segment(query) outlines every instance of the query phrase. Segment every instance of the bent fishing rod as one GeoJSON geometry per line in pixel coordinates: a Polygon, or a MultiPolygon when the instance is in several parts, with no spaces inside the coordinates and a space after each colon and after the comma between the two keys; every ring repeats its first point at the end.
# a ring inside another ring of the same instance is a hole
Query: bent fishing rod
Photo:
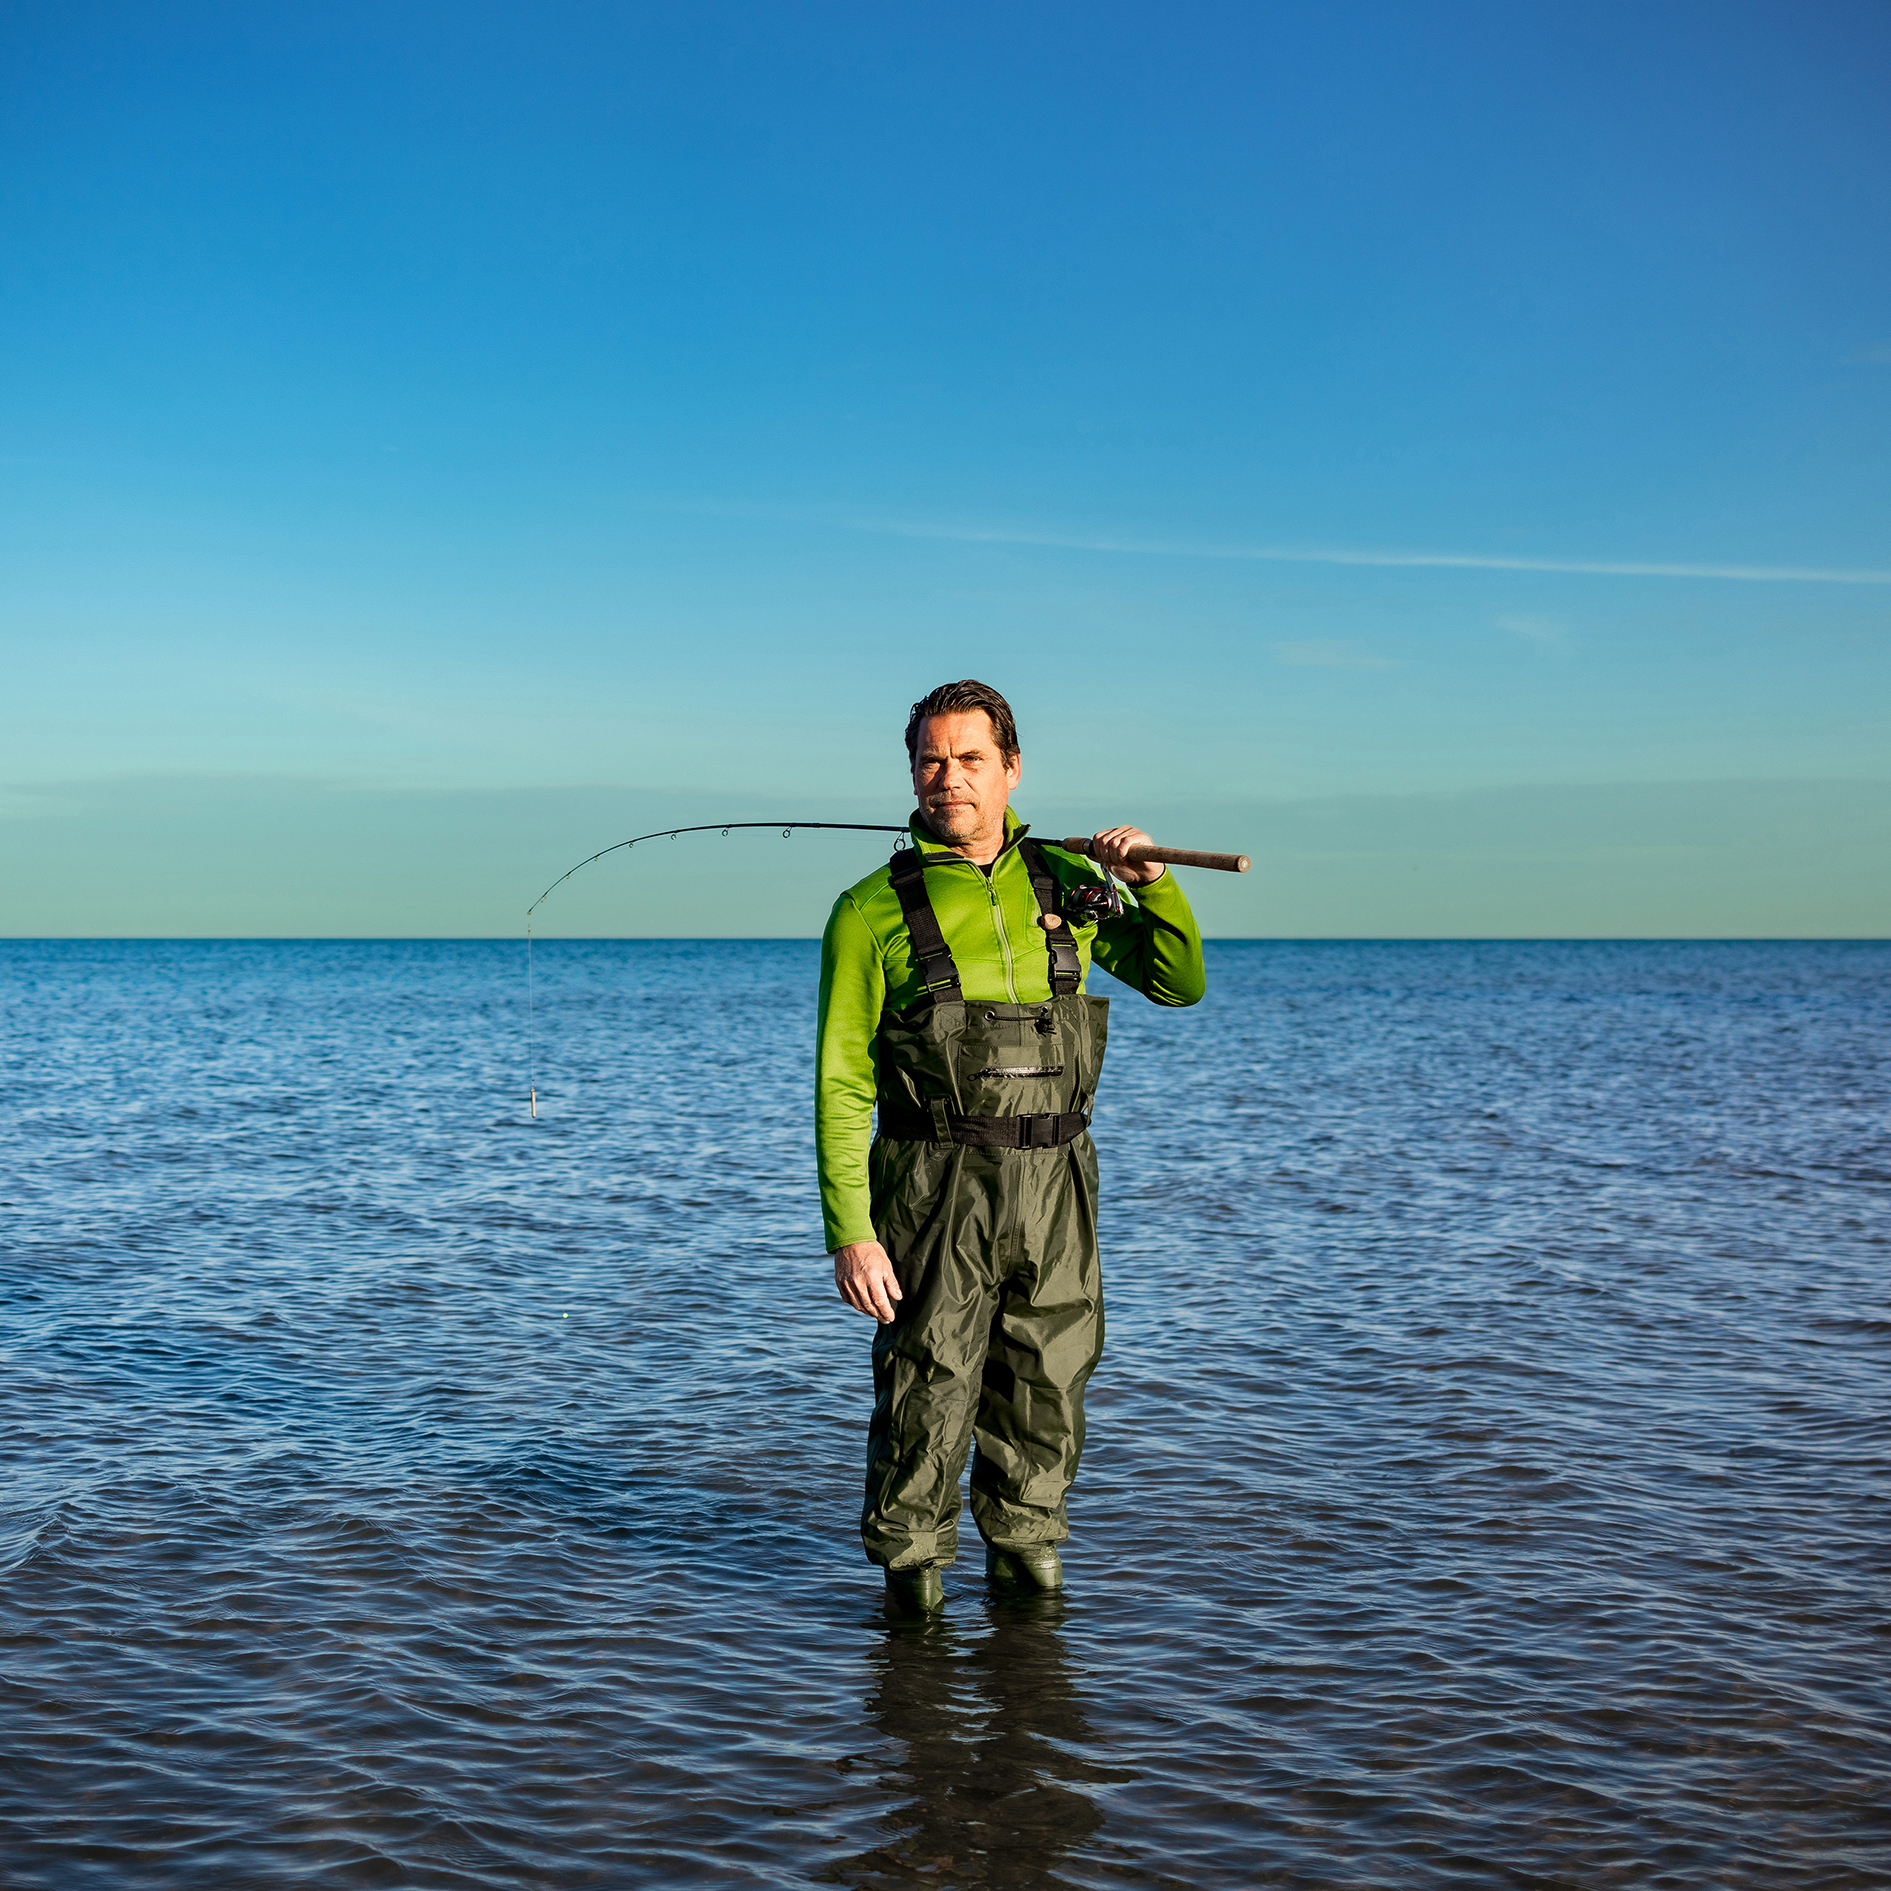
{"type": "MultiPolygon", "coordinates": [[[[715,832],[725,838],[735,830],[778,829],[785,840],[796,829],[910,834],[910,825],[866,824],[792,820],[709,823],[656,831],[615,843],[581,861],[549,885],[525,912],[528,971],[528,1076],[531,1118],[537,1119],[535,1072],[535,1009],[532,960],[532,917],[558,887],[586,867],[609,855],[651,840],[689,834],[715,832]]],[[[1149,862],[1245,874],[1251,867],[1249,855],[1174,849],[1147,843],[1130,847],[1127,858],[1132,865],[1149,862]]],[[[1093,860],[1097,857],[1092,839],[1071,836],[1054,845],[1093,860]]]]}

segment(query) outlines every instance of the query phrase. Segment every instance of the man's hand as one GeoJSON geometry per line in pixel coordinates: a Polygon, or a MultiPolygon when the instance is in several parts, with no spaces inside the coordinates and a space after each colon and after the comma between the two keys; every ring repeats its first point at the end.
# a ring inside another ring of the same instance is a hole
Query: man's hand
{"type": "Polygon", "coordinates": [[[903,1297],[886,1251],[878,1240],[849,1243],[835,1251],[833,1257],[836,1286],[842,1298],[857,1311],[874,1317],[882,1324],[891,1324],[895,1317],[893,1304],[903,1297]]]}
{"type": "Polygon", "coordinates": [[[1151,844],[1151,836],[1139,829],[1128,826],[1119,826],[1093,835],[1094,858],[1113,876],[1130,886],[1146,885],[1158,878],[1166,871],[1162,862],[1131,863],[1127,857],[1130,847],[1151,844]]]}

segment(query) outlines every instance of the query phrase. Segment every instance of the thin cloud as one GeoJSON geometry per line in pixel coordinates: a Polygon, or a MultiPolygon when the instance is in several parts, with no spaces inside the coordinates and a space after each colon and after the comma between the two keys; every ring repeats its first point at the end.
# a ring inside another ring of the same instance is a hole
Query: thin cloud
{"type": "Polygon", "coordinates": [[[955,541],[1003,543],[1131,555],[1407,569],[1442,568],[1605,576],[1677,578],[1751,582],[1891,585],[1891,570],[1536,558],[1507,555],[1363,548],[1220,545],[1137,540],[914,523],[846,520],[849,529],[955,541]]]}
{"type": "Polygon", "coordinates": [[[79,803],[68,796],[54,795],[27,790],[0,787],[0,821],[31,820],[64,817],[82,812],[79,803]]]}
{"type": "Polygon", "coordinates": [[[1567,643],[1567,633],[1563,627],[1551,618],[1525,614],[1499,615],[1492,620],[1496,627],[1526,641],[1543,646],[1559,646],[1567,643]]]}
{"type": "Polygon", "coordinates": [[[1500,554],[1397,549],[1196,543],[1042,531],[930,521],[886,519],[786,507],[718,503],[693,509],[727,515],[798,520],[879,535],[957,542],[1014,545],[1117,555],[1400,569],[1458,569],[1593,576],[1683,579],[1741,582],[1891,586],[1891,570],[1656,561],[1529,557],[1500,554]]]}
{"type": "Polygon", "coordinates": [[[1353,671],[1381,670],[1402,667],[1397,660],[1374,655],[1342,641],[1317,639],[1277,642],[1269,645],[1270,654],[1287,665],[1353,671]]]}
{"type": "Polygon", "coordinates": [[[1850,359],[1855,362],[1880,365],[1891,364],[1891,341],[1859,349],[1850,359]]]}

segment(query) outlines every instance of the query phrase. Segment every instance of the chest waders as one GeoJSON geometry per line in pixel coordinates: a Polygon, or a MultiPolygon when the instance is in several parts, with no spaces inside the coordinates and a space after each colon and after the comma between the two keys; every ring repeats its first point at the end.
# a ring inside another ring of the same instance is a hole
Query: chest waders
{"type": "MultiPolygon", "coordinates": [[[[1053,997],[1045,1004],[968,1003],[925,887],[926,864],[917,849],[896,853],[891,874],[926,991],[910,1006],[883,1015],[878,1035],[878,1130],[869,1155],[873,1223],[903,1290],[893,1324],[878,1328],[873,1351],[875,1390],[862,1528],[868,1558],[892,1570],[948,1564],[956,1557],[961,1473],[972,1446],[971,1509],[982,1538],[1000,1551],[1061,1542],[1068,1534],[1064,1502],[1084,1445],[1083,1390],[1102,1352],[1103,1314],[1096,1230],[1097,1168],[1087,1124],[1105,1049],[1108,1001],[1079,993],[1080,963],[1066,922],[1046,931],[1053,997]]],[[[1057,887],[1036,843],[1017,842],[1043,914],[1057,912],[1057,887]]],[[[974,871],[955,857],[933,857],[932,870],[974,871]]]]}

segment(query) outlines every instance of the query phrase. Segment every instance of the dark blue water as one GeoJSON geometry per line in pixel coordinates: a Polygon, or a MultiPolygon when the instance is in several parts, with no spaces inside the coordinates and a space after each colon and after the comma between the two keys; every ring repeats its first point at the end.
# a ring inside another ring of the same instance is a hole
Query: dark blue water
{"type": "Polygon", "coordinates": [[[564,944],[539,951],[542,1120],[526,1119],[519,949],[487,942],[4,945],[4,1511],[0,1515],[0,1880],[12,1891],[291,1886],[1847,1887],[1891,1884],[1891,1581],[1887,1581],[1891,947],[1872,944],[1226,944],[1211,948],[1211,1000],[1181,1015],[1120,998],[1100,1116],[1110,1328],[1061,1605],[993,1605],[971,1559],[951,1573],[943,1626],[889,1627],[854,1534],[870,1330],[833,1299],[815,1213],[808,1110],[812,944],[564,944]]]}

